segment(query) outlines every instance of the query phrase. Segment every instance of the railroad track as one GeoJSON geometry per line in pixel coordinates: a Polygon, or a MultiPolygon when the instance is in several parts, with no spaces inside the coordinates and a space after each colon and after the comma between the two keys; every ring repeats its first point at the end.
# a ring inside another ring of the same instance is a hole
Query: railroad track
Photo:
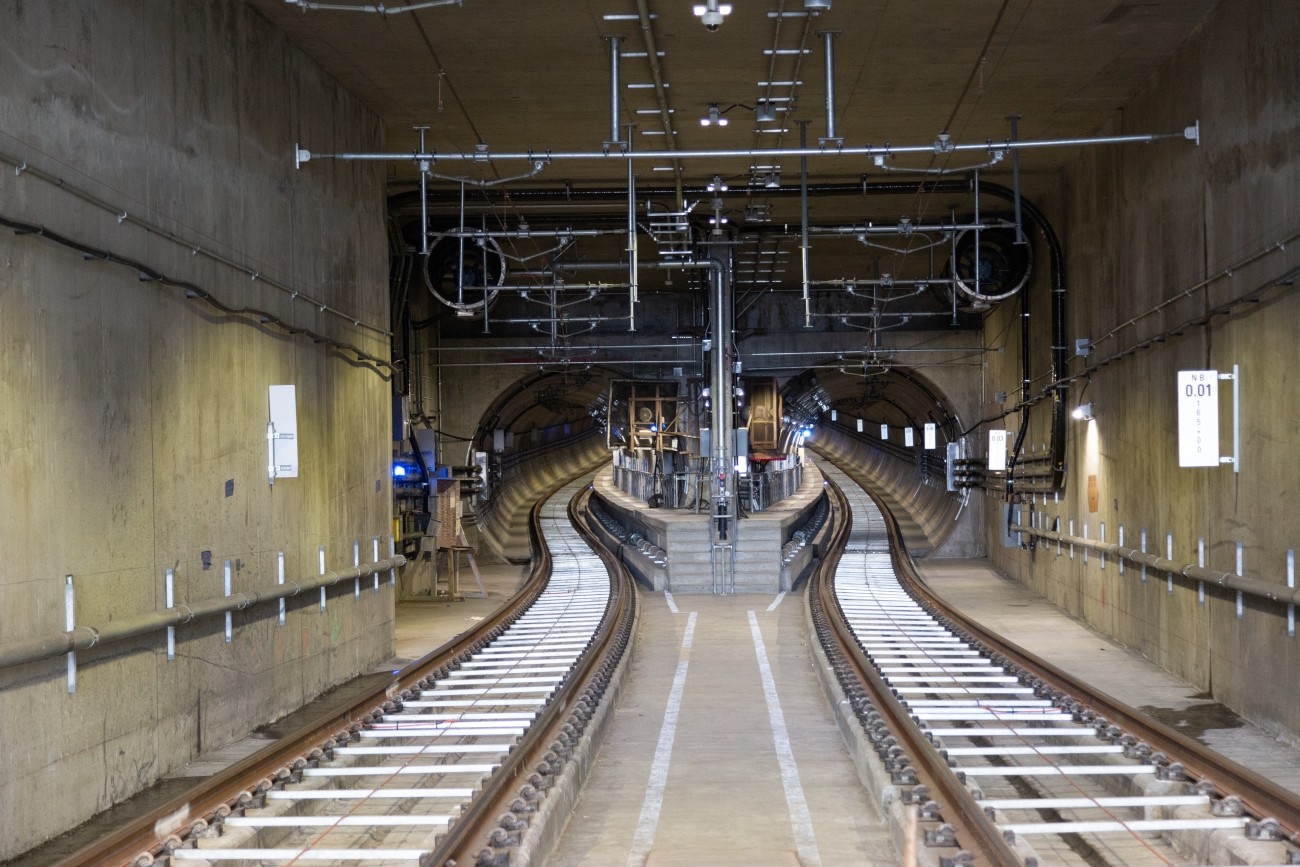
{"type": "Polygon", "coordinates": [[[534,508],[535,572],[525,588],[493,618],[405,670],[393,683],[342,714],[306,727],[120,832],[62,862],[66,864],[273,864],[484,865],[504,862],[503,851],[520,845],[596,710],[630,638],[635,616],[635,594],[622,570],[610,571],[570,520],[587,490],[577,481],[559,490],[534,508]]]}
{"type": "Polygon", "coordinates": [[[838,511],[853,518],[838,523],[833,547],[840,552],[817,575],[808,595],[822,645],[881,769],[921,829],[922,842],[949,863],[1118,865],[1238,863],[1299,864],[1300,798],[1103,695],[1071,682],[1065,674],[946,608],[914,575],[894,523],[861,487],[839,470],[824,464],[838,511]]]}

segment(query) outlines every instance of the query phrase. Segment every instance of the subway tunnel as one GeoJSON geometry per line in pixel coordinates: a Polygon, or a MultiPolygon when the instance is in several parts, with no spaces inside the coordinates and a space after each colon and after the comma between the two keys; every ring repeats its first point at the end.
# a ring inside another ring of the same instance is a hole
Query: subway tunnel
{"type": "MultiPolygon", "coordinates": [[[[1300,261],[1300,9],[1285,0],[913,3],[787,0],[748,4],[582,1],[551,9],[513,2],[363,4],[268,0],[171,4],[4,4],[0,16],[0,407],[0,672],[0,859],[37,858],[49,841],[314,702],[387,669],[409,613],[444,604],[449,577],[508,582],[536,561],[533,507],[560,486],[587,479],[642,542],[673,560],[667,527],[698,516],[712,527],[706,552],[687,555],[740,598],[803,592],[777,562],[762,585],[743,545],[788,497],[803,522],[822,489],[791,493],[826,467],[863,486],[893,519],[917,569],[939,577],[970,567],[1027,595],[1291,749],[1300,743],[1300,666],[1294,633],[1298,405],[1294,364],[1300,261]]],[[[642,605],[714,594],[646,557],[642,605]]]]}

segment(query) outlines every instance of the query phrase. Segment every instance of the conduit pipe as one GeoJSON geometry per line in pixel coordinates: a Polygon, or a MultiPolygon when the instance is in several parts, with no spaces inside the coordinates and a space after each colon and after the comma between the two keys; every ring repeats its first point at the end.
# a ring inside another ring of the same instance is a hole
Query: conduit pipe
{"type": "Polygon", "coordinates": [[[405,565],[407,561],[403,555],[395,555],[390,558],[333,572],[327,572],[302,581],[288,581],[261,592],[246,591],[227,596],[213,597],[186,605],[179,605],[160,611],[150,612],[112,621],[102,626],[78,626],[72,630],[22,640],[0,643],[0,669],[56,657],[66,653],[108,644],[193,621],[244,609],[256,604],[290,597],[305,591],[314,590],[392,570],[405,565]]]}
{"type": "Polygon", "coordinates": [[[1085,548],[1118,557],[1136,565],[1145,565],[1158,571],[1177,575],[1240,592],[1247,596],[1285,604],[1300,604],[1300,588],[1290,588],[1280,581],[1276,583],[1211,569],[1192,564],[1185,564],[1163,558],[1153,553],[1145,553],[1137,549],[1049,530],[1030,527],[1018,524],[1010,524],[1010,531],[1034,536],[1067,545],[1085,548]]]}
{"type": "MultiPolygon", "coordinates": [[[[812,322],[808,265],[809,251],[808,173],[806,156],[800,156],[800,214],[801,234],[800,249],[802,292],[806,328],[812,328],[812,322]]],[[[802,150],[806,145],[807,121],[798,121],[800,129],[800,146],[802,150]]],[[[834,123],[829,117],[828,122],[834,123]]]]}
{"type": "MultiPolygon", "coordinates": [[[[935,153],[935,144],[916,145],[872,145],[831,148],[822,147],[774,148],[614,151],[526,151],[491,153],[474,152],[418,153],[367,153],[355,152],[317,153],[295,146],[295,163],[297,167],[314,159],[387,162],[425,159],[476,162],[488,160],[520,160],[535,161],[541,156],[548,160],[604,161],[609,160],[666,160],[732,158],[754,159],[758,158],[820,156],[873,156],[905,153],[930,154],[935,153]]],[[[1064,148],[1111,144],[1146,143],[1173,138],[1188,138],[1189,126],[1185,132],[1013,141],[950,144],[944,152],[1064,148]]]]}
{"type": "Polygon", "coordinates": [[[665,132],[669,147],[666,158],[671,159],[674,170],[674,200],[681,208],[684,204],[681,169],[675,154],[676,141],[673,135],[673,116],[668,104],[663,74],[653,28],[653,19],[649,9],[647,0],[637,0],[637,7],[640,25],[646,50],[646,58],[652,74],[656,98],[660,112],[660,121],[665,132]]]}
{"type": "MultiPolygon", "coordinates": [[[[611,77],[610,98],[610,138],[607,144],[611,146],[620,146],[620,114],[619,110],[620,80],[620,50],[621,36],[613,35],[606,37],[610,44],[610,73],[611,77]]],[[[631,138],[629,134],[629,144],[631,138]]]]}
{"type": "MultiPolygon", "coordinates": [[[[825,72],[825,95],[826,137],[820,141],[823,146],[827,145],[838,146],[842,141],[836,134],[834,75],[834,61],[833,42],[839,31],[827,30],[817,32],[824,42],[825,72]]],[[[807,146],[801,135],[801,149],[807,146]]]]}

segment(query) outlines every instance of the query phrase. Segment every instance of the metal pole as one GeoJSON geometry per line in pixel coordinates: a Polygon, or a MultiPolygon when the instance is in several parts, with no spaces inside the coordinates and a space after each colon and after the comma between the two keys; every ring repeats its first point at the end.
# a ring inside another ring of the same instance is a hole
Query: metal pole
{"type": "MultiPolygon", "coordinates": [[[[277,552],[277,584],[282,586],[285,582],[285,559],[284,552],[277,552]]],[[[286,600],[282,596],[279,601],[278,621],[278,625],[284,626],[286,622],[286,600]]]]}
{"type": "MultiPolygon", "coordinates": [[[[636,231],[636,197],[634,163],[629,159],[627,167],[628,205],[628,243],[627,250],[629,254],[629,331],[636,332],[635,319],[635,306],[638,301],[638,241],[636,231]]],[[[631,149],[632,131],[629,126],[628,148],[631,149]]]]}
{"type": "MultiPolygon", "coordinates": [[[[228,558],[223,565],[223,594],[226,598],[232,596],[232,563],[228,558]]],[[[227,611],[224,617],[224,639],[227,644],[233,642],[233,612],[227,611]]]]}
{"type": "MultiPolygon", "coordinates": [[[[65,576],[65,628],[68,633],[72,633],[75,629],[75,595],[73,579],[73,575],[69,574],[65,576]]],[[[76,656],[75,651],[68,651],[67,656],[67,691],[70,695],[76,692],[76,656]]]]}
{"type": "MultiPolygon", "coordinates": [[[[428,241],[428,215],[427,182],[431,159],[417,158],[418,167],[420,172],[421,222],[421,256],[427,256],[429,252],[428,241]]],[[[425,134],[428,128],[427,126],[416,127],[419,137],[419,148],[421,153],[425,152],[426,146],[425,134]]]]}
{"type": "MultiPolygon", "coordinates": [[[[378,562],[380,558],[379,553],[380,536],[373,537],[372,554],[372,562],[378,562]]],[[[380,591],[380,580],[377,571],[373,577],[373,588],[376,593],[380,591]]]]}
{"type": "MultiPolygon", "coordinates": [[[[325,545],[321,544],[318,550],[318,568],[319,574],[324,575],[326,571],[325,545]]],[[[320,587],[320,595],[319,608],[321,613],[326,612],[327,597],[325,585],[320,587]]]]}
{"type": "MultiPolygon", "coordinates": [[[[165,574],[165,607],[169,609],[174,607],[174,569],[168,568],[165,574]]],[[[167,629],[167,660],[175,660],[175,627],[170,625],[167,629]]]]}
{"type": "MultiPolygon", "coordinates": [[[[610,139],[608,144],[617,146],[620,142],[619,105],[620,64],[620,50],[621,36],[610,36],[606,37],[610,44],[610,73],[611,77],[610,100],[610,139]]],[[[629,133],[629,144],[632,136],[629,133]]]]}
{"type": "MultiPolygon", "coordinates": [[[[808,182],[807,156],[800,156],[800,194],[801,240],[800,247],[802,290],[805,316],[805,328],[812,328],[810,297],[808,261],[809,245],[808,182]]],[[[800,120],[798,124],[800,129],[800,142],[801,148],[805,146],[808,121],[800,120]]]]}
{"type": "MultiPolygon", "coordinates": [[[[354,539],[353,554],[353,568],[359,567],[360,563],[360,543],[359,539],[354,539]]],[[[361,586],[360,577],[358,576],[354,581],[354,598],[360,600],[361,586]]]]}
{"type": "MultiPolygon", "coordinates": [[[[1015,236],[1014,244],[1023,245],[1027,243],[1023,230],[1021,207],[1019,154],[1017,150],[1012,150],[1012,157],[1015,236]]],[[[1010,123],[1010,141],[1014,142],[1018,137],[1018,125],[1019,115],[1012,115],[1007,118],[1010,123]]]]}
{"type": "MultiPolygon", "coordinates": [[[[911,154],[932,155],[935,149],[933,143],[918,145],[871,145],[830,149],[818,147],[784,148],[715,149],[618,151],[571,151],[549,152],[544,149],[490,154],[490,160],[523,160],[534,163],[543,152],[548,160],[591,160],[598,161],[614,159],[667,160],[730,157],[754,159],[776,157],[819,156],[865,156],[911,154]]],[[[1146,143],[1173,138],[1186,138],[1183,132],[1132,135],[973,143],[951,145],[950,152],[963,152],[1063,147],[1068,148],[1092,145],[1146,143]]],[[[316,153],[300,148],[297,152],[299,164],[315,159],[366,161],[434,160],[471,162],[485,159],[481,153],[456,152],[411,154],[407,153],[358,152],[316,153]]]]}
{"type": "MultiPolygon", "coordinates": [[[[838,142],[839,140],[836,134],[835,110],[834,73],[834,62],[833,41],[839,31],[828,30],[817,33],[823,38],[824,44],[825,68],[825,92],[826,138],[823,143],[838,142]]],[[[801,139],[801,148],[806,147],[806,142],[801,139]]]]}

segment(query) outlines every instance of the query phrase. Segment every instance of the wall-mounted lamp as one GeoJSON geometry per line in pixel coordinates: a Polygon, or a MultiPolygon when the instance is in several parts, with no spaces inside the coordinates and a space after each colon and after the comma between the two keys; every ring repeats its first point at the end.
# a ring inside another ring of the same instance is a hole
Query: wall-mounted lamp
{"type": "Polygon", "coordinates": [[[765,100],[760,100],[755,104],[756,120],[759,122],[772,122],[777,120],[777,108],[771,101],[765,100]]]}
{"type": "Polygon", "coordinates": [[[1087,421],[1094,419],[1094,409],[1092,401],[1078,405],[1072,412],[1072,417],[1077,420],[1087,421]]]}
{"type": "Polygon", "coordinates": [[[706,115],[700,118],[700,124],[703,126],[725,126],[729,123],[728,119],[724,116],[717,103],[710,104],[706,115]]]}
{"type": "Polygon", "coordinates": [[[764,177],[764,187],[770,189],[779,189],[781,184],[779,173],[773,172],[764,177]]]}
{"type": "Polygon", "coordinates": [[[1086,357],[1091,355],[1093,350],[1093,344],[1090,338],[1076,338],[1075,343],[1076,351],[1076,355],[1080,357],[1086,357]]]}

